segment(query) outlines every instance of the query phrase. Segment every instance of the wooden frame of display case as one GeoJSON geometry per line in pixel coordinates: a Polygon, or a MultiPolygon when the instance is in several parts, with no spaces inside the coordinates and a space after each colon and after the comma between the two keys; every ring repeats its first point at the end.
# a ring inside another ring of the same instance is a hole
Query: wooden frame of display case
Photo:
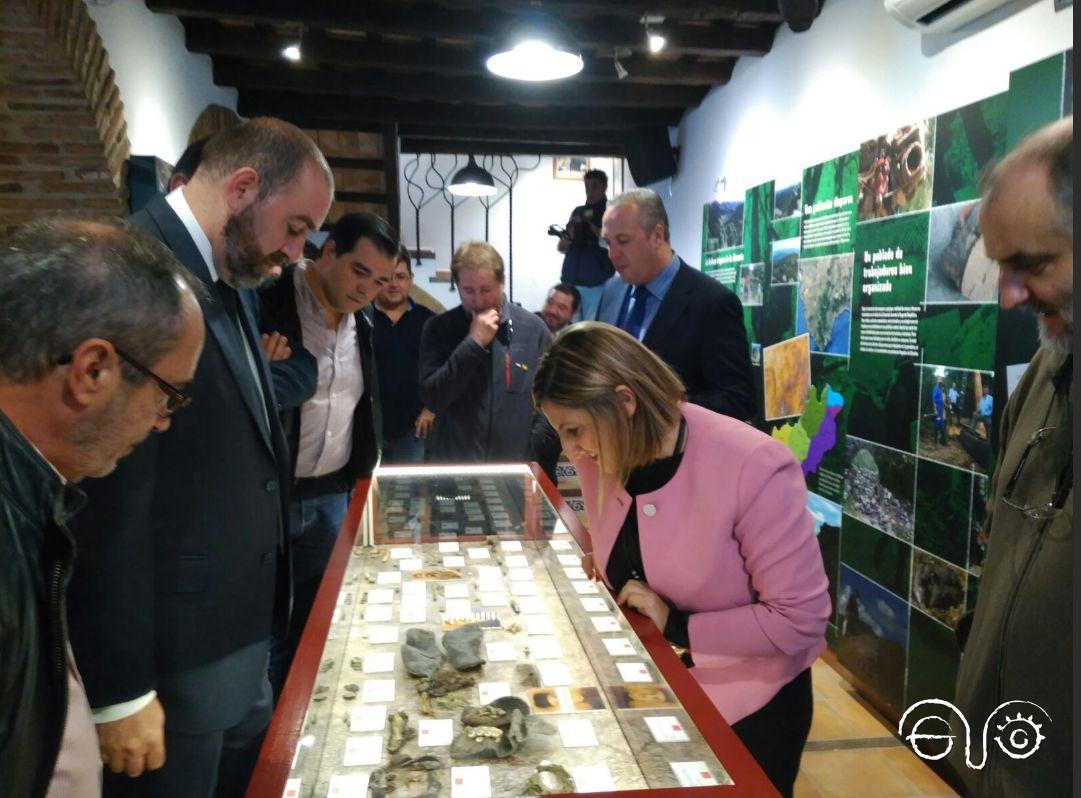
{"type": "MultiPolygon", "coordinates": [[[[370,493],[371,479],[361,479],[357,483],[342,526],[278,702],[246,794],[246,798],[278,798],[283,794],[295,755],[337,599],[370,493]]],[[[641,789],[591,794],[599,798],[750,798],[779,795],[774,787],[660,632],[647,617],[619,608],[705,741],[734,782],[730,785],[641,789]]],[[[537,463],[529,463],[529,470],[579,548],[586,549],[587,531],[537,463]]],[[[538,540],[544,536],[534,522],[524,530],[523,540],[538,540]]],[[[461,536],[460,541],[480,540],[488,536],[461,536]]],[[[525,495],[527,509],[532,492],[528,485],[525,495]]]]}

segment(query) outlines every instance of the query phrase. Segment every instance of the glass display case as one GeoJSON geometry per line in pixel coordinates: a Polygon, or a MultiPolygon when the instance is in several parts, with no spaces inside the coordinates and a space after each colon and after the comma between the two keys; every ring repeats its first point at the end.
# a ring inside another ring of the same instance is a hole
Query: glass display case
{"type": "Polygon", "coordinates": [[[539,794],[636,792],[681,787],[725,795],[772,795],[772,787],[655,627],[636,612],[624,613],[602,583],[590,581],[581,568],[583,529],[548,480],[535,466],[480,466],[383,468],[358,487],[274,716],[248,795],[299,798],[493,798],[539,794]]]}

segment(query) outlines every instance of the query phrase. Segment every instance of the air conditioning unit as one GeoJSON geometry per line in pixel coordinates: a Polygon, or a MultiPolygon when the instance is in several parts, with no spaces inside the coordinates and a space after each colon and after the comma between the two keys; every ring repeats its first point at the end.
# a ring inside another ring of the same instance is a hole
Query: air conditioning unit
{"type": "Polygon", "coordinates": [[[923,33],[942,33],[951,32],[1012,1],[1010,0],[883,0],[886,11],[907,26],[923,33]]]}

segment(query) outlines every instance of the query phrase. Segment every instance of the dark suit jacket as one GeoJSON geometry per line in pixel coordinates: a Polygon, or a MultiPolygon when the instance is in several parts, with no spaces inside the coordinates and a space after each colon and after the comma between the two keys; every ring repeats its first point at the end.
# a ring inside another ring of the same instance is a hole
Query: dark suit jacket
{"type": "MultiPolygon", "coordinates": [[[[750,419],[756,413],[756,396],[741,302],[733,292],[680,259],[679,268],[642,341],[652,351],[674,369],[684,382],[690,402],[742,420],[750,419]]],[[[617,273],[606,283],[599,306],[597,320],[616,325],[629,286],[617,273]]]]}
{"type": "MultiPolygon", "coordinates": [[[[196,667],[229,660],[230,656],[286,629],[290,599],[289,561],[286,498],[288,453],[274,407],[270,376],[249,307],[250,292],[239,291],[241,313],[270,413],[264,414],[235,322],[226,314],[198,248],[172,209],[160,196],[131,218],[132,223],[163,242],[208,289],[199,299],[207,330],[204,348],[190,390],[194,402],[174,416],[168,432],[150,435],[110,476],[81,483],[90,501],[72,526],[80,552],[69,594],[71,640],[92,706],[112,705],[144,694],[172,674],[206,671],[196,667]]],[[[203,716],[192,723],[213,726],[204,716],[224,711],[212,703],[229,704],[231,692],[249,702],[258,683],[227,685],[193,714],[165,707],[167,718],[203,716]]]]}
{"type": "MultiPolygon", "coordinates": [[[[352,489],[358,478],[369,476],[377,464],[379,456],[379,437],[375,411],[378,388],[374,365],[374,352],[372,342],[372,325],[366,314],[362,311],[355,313],[357,342],[360,355],[364,392],[354,411],[352,446],[349,460],[343,468],[333,474],[320,478],[328,483],[328,491],[345,492],[352,489]]],[[[258,293],[261,306],[259,317],[260,330],[265,333],[278,332],[286,336],[295,352],[303,347],[302,327],[297,310],[295,290],[296,267],[287,267],[279,281],[258,293]]],[[[314,393],[314,387],[298,402],[289,397],[298,392],[281,388],[285,375],[281,373],[276,362],[272,367],[279,396],[282,425],[288,441],[290,454],[290,473],[294,475],[300,434],[300,405],[314,393]]],[[[284,365],[290,361],[278,361],[284,365]]]]}

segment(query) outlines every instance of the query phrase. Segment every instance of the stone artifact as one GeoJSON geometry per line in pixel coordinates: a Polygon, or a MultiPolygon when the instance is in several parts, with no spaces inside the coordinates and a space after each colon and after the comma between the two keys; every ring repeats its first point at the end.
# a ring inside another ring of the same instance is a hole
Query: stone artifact
{"type": "Polygon", "coordinates": [[[395,777],[393,773],[388,773],[384,768],[378,768],[370,774],[368,783],[370,798],[387,798],[385,797],[395,790],[395,777]]]}
{"type": "Polygon", "coordinates": [[[464,729],[454,740],[451,746],[451,755],[456,758],[479,759],[506,758],[518,750],[526,740],[528,733],[526,718],[529,713],[528,705],[518,697],[505,696],[481,707],[467,707],[463,709],[461,719],[464,729]]]}
{"type": "Polygon", "coordinates": [[[486,661],[481,654],[483,642],[483,632],[480,626],[476,624],[467,624],[447,632],[442,636],[442,645],[446,652],[451,665],[457,670],[469,670],[483,665],[486,661]]]}
{"type": "Polygon", "coordinates": [[[387,747],[388,752],[393,753],[397,753],[407,741],[417,736],[415,730],[409,723],[409,717],[406,712],[399,710],[389,716],[390,733],[388,738],[387,747]]]}
{"type": "Polygon", "coordinates": [[[430,677],[437,671],[443,659],[442,653],[437,646],[434,633],[430,630],[421,628],[411,628],[407,630],[405,643],[401,647],[402,659],[408,672],[413,676],[430,677]]]}
{"type": "Polygon", "coordinates": [[[522,793],[530,795],[540,795],[572,793],[576,791],[574,780],[565,768],[546,760],[542,760],[537,767],[535,772],[526,783],[522,793]]]}
{"type": "Polygon", "coordinates": [[[455,569],[442,567],[435,567],[412,571],[412,580],[437,581],[441,581],[452,580],[461,578],[461,572],[455,569]]]}
{"type": "Polygon", "coordinates": [[[475,681],[472,677],[447,668],[441,668],[431,677],[418,680],[417,685],[421,712],[426,715],[432,715],[433,706],[441,710],[451,710],[464,703],[464,697],[458,691],[474,685],[475,681]],[[452,692],[456,696],[451,699],[452,692]]]}

